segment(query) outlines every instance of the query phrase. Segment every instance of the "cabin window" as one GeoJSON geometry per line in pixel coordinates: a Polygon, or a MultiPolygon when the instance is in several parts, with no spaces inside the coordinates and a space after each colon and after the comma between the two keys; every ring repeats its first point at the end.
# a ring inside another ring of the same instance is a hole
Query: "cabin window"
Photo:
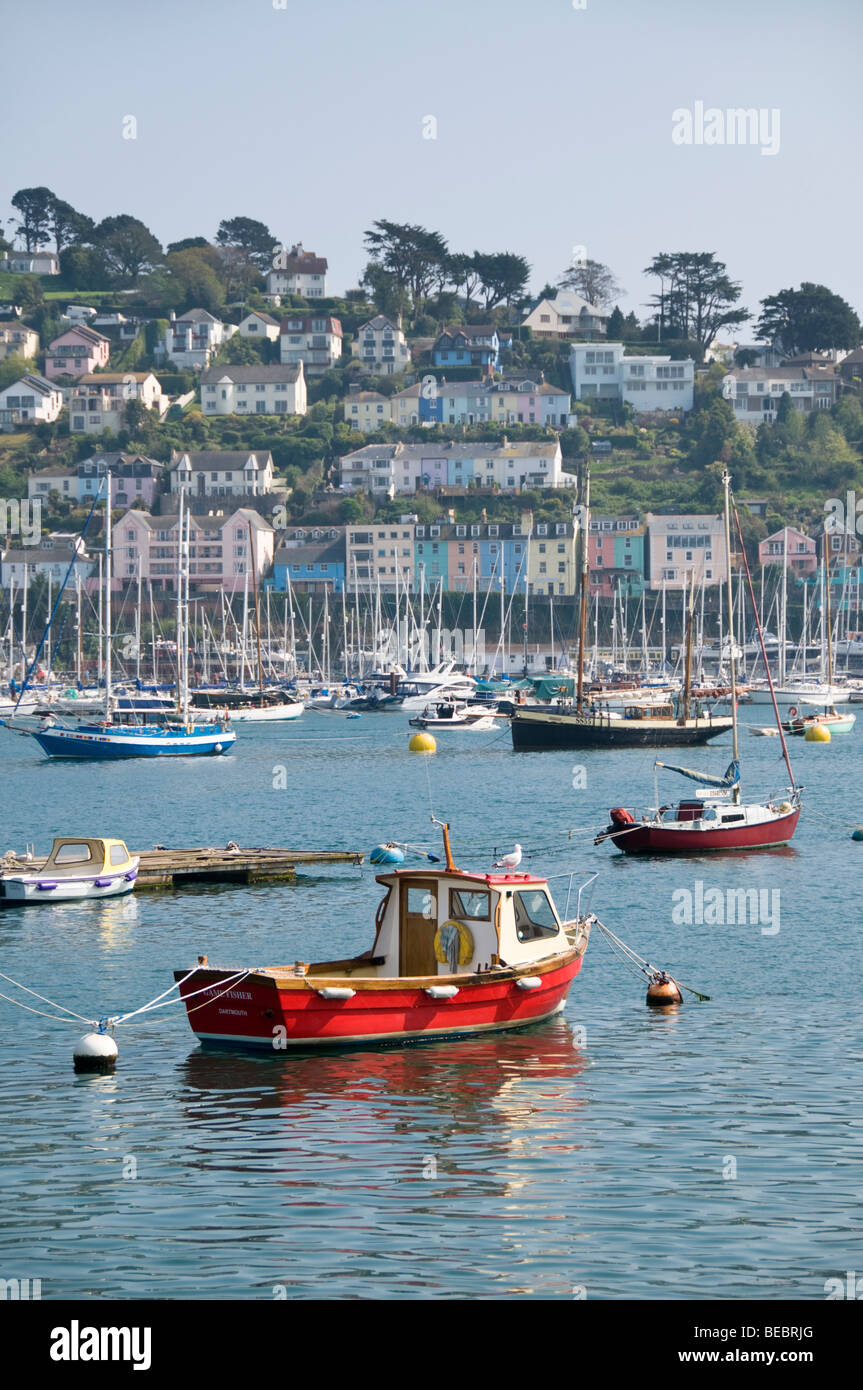
{"type": "Polygon", "coordinates": [[[427,919],[435,917],[435,902],[434,895],[425,887],[408,887],[407,892],[407,905],[406,909],[408,916],[421,916],[427,919]]]}
{"type": "Polygon", "coordinates": [[[114,845],[110,847],[110,861],[111,865],[119,865],[125,863],[129,857],[125,845],[114,845]]]}
{"type": "Polygon", "coordinates": [[[514,892],[513,897],[517,938],[521,942],[557,935],[559,928],[552,906],[544,891],[540,890],[514,892]]]}
{"type": "Polygon", "coordinates": [[[67,844],[59,848],[54,860],[55,864],[82,864],[90,862],[92,857],[90,847],[85,844],[67,844]]]}
{"type": "Polygon", "coordinates": [[[450,916],[457,919],[488,921],[490,917],[490,893],[486,891],[472,891],[465,889],[450,889],[450,916]]]}

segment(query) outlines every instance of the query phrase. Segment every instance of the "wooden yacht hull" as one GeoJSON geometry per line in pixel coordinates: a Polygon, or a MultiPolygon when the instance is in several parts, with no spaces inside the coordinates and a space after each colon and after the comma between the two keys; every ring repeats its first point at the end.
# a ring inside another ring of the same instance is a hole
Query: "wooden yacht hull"
{"type": "Polygon", "coordinates": [[[191,1027],[202,1043],[257,1047],[277,1051],[290,1047],[333,1047],[366,1044],[411,1043],[528,1026],[562,1011],[571,985],[581,966],[589,932],[585,928],[576,946],[560,955],[522,967],[479,974],[400,979],[348,976],[326,977],[313,974],[299,977],[274,971],[256,972],[237,982],[235,971],[202,969],[185,981],[185,971],[174,971],[183,999],[205,987],[207,992],[186,1003],[191,1027]],[[458,991],[450,998],[434,998],[427,990],[449,985],[458,991]],[[321,992],[334,987],[353,991],[349,998],[328,998],[321,992]],[[223,980],[236,981],[224,988],[223,980]]]}
{"type": "Polygon", "coordinates": [[[516,708],[511,721],[513,746],[516,750],[627,747],[671,747],[703,744],[732,728],[732,719],[725,717],[691,719],[680,725],[676,720],[646,717],[642,719],[612,719],[538,709],[521,711],[516,708]]]}

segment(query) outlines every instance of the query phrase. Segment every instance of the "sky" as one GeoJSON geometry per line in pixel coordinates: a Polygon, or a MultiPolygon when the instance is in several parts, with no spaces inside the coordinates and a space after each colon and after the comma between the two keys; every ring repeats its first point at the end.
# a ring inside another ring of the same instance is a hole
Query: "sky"
{"type": "Polygon", "coordinates": [[[299,242],[329,260],[328,292],[338,294],[356,285],[364,267],[363,231],[377,218],[418,223],[442,232],[453,251],[514,251],[529,259],[533,292],[562,275],[575,253],[606,263],[624,289],[620,307],[641,317],[656,286],[642,271],[659,251],[714,251],[743,288],[743,303],[756,313],[761,298],[807,279],[826,284],[863,312],[860,245],[861,214],[859,65],[863,46],[863,3],[853,0],[726,0],[712,6],[695,0],[485,0],[154,0],[135,6],[112,0],[42,0],[38,30],[27,7],[9,5],[3,23],[6,52],[29,56],[4,68],[0,212],[8,235],[13,192],[41,184],[96,219],[122,212],[140,217],[164,244],[190,235],[213,237],[221,219],[243,214],[265,222],[281,243],[299,242]],[[754,144],[708,143],[693,123],[690,143],[676,143],[697,103],[723,114],[707,119],[710,135],[725,133],[724,112],[741,107],[763,112],[763,133],[754,144]]]}

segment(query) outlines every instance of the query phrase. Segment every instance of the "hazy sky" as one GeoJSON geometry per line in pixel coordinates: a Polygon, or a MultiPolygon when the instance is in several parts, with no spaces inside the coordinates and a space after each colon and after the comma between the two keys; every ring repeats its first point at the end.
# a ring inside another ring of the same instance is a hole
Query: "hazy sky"
{"type": "Polygon", "coordinates": [[[653,287],[640,272],[659,250],[714,250],[742,284],[749,309],[764,295],[808,279],[826,283],[862,311],[859,69],[863,47],[862,0],[737,0],[585,0],[434,0],[304,0],[154,0],[135,6],[114,0],[45,1],[36,9],[6,3],[4,51],[27,58],[4,64],[2,217],[16,188],[44,184],[95,219],[122,211],[141,217],[164,243],[187,235],[213,236],[221,218],[243,214],[263,220],[281,241],[298,240],[329,259],[331,293],[354,286],[365,262],[361,233],[378,217],[422,223],[443,232],[453,250],[517,250],[532,263],[532,290],[563,272],[576,245],[610,266],[627,292],[622,306],[641,315],[653,287]],[[756,146],[672,143],[672,112],[704,107],[780,110],[779,153],[764,156],[756,146]],[[123,139],[123,120],[137,120],[137,139],[123,139]],[[422,138],[428,116],[437,122],[436,139],[422,138]]]}

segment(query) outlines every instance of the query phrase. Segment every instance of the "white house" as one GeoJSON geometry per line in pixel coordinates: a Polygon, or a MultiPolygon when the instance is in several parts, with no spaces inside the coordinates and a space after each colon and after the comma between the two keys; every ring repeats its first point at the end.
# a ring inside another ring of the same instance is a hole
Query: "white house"
{"type": "Polygon", "coordinates": [[[358,328],[356,338],[351,347],[352,353],[367,369],[378,374],[394,374],[406,370],[412,358],[403,330],[384,315],[377,315],[358,328]]]}
{"type": "Polygon", "coordinates": [[[161,416],[167,408],[168,399],[162,395],[160,383],[152,372],[92,373],[82,376],[71,391],[69,404],[71,433],[88,433],[99,434],[109,429],[115,432],[124,427],[126,407],[130,401],[137,400],[147,409],[156,410],[161,416]]]}
{"type": "Polygon", "coordinates": [[[787,393],[794,408],[807,413],[813,410],[830,408],[836,401],[841,385],[841,379],[835,367],[830,366],[798,366],[734,368],[724,377],[722,385],[723,396],[732,406],[737,420],[755,425],[774,420],[782,396],[787,393]]]}
{"type": "Polygon", "coordinates": [[[173,494],[183,491],[199,497],[208,496],[261,496],[272,492],[274,477],[272,454],[268,451],[213,451],[176,453],[169,467],[170,489],[173,494]]]}
{"type": "Polygon", "coordinates": [[[13,355],[19,355],[24,358],[30,358],[34,357],[39,348],[39,335],[35,330],[15,319],[0,321],[0,359],[13,355]]]}
{"type": "Polygon", "coordinates": [[[266,339],[273,341],[278,340],[280,331],[279,321],[266,313],[258,311],[252,311],[241,321],[238,327],[238,332],[240,336],[259,341],[266,339]]]}
{"type": "Polygon", "coordinates": [[[2,587],[8,590],[13,586],[17,594],[30,586],[38,576],[50,578],[55,595],[71,565],[74,561],[74,572],[80,574],[82,580],[88,578],[94,571],[95,565],[76,541],[55,535],[47,537],[37,546],[3,550],[0,562],[2,573],[2,587]]]}
{"type": "Polygon", "coordinates": [[[276,365],[222,365],[205,369],[201,375],[201,393],[202,413],[206,416],[233,414],[258,414],[305,415],[307,407],[307,395],[303,363],[276,365]]]}
{"type": "Polygon", "coordinates": [[[12,251],[4,254],[0,260],[0,270],[20,274],[47,275],[58,275],[60,271],[59,256],[54,252],[41,250],[36,252],[12,251]]]}
{"type": "Polygon", "coordinates": [[[41,375],[27,373],[21,378],[0,391],[0,426],[10,427],[21,423],[52,422],[57,419],[63,406],[63,391],[41,375]]]}
{"type": "Polygon", "coordinates": [[[552,299],[543,299],[529,312],[522,322],[522,326],[531,328],[534,336],[545,336],[561,338],[583,338],[594,339],[605,335],[609,313],[597,305],[591,303],[572,291],[562,290],[552,299]]]}
{"type": "Polygon", "coordinates": [[[172,317],[164,340],[163,349],[167,364],[179,368],[201,369],[207,367],[215,351],[237,331],[236,326],[224,323],[205,310],[196,308],[188,311],[179,318],[172,317]]]}
{"type": "Polygon", "coordinates": [[[330,316],[292,315],[282,320],[280,328],[280,359],[282,363],[303,363],[307,375],[320,374],[336,364],[342,356],[343,337],[341,320],[330,316]]]}
{"type": "Polygon", "coordinates": [[[573,344],[570,349],[570,367],[576,400],[615,400],[627,403],[642,412],[692,410],[695,366],[692,358],[674,362],[668,355],[626,356],[623,343],[610,343],[599,347],[583,344],[573,344]]]}
{"type": "Polygon", "coordinates": [[[308,299],[323,298],[327,293],[326,284],[327,260],[310,252],[306,252],[301,243],[293,245],[290,252],[280,249],[274,259],[274,268],[267,274],[267,290],[269,295],[294,294],[308,299]]]}

